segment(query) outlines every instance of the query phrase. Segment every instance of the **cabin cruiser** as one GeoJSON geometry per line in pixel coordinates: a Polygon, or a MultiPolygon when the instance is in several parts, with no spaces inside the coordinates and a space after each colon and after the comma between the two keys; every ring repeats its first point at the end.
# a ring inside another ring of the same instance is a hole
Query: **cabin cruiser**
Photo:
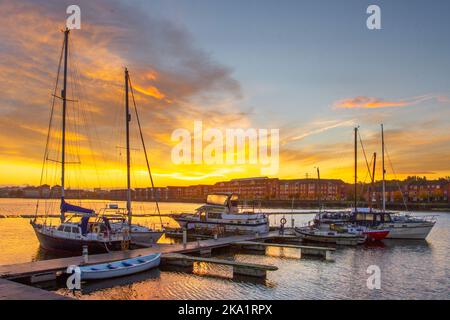
{"type": "Polygon", "coordinates": [[[220,232],[244,234],[249,233],[259,233],[261,234],[269,232],[269,224],[268,217],[263,213],[258,213],[250,211],[240,211],[238,207],[238,195],[230,193],[217,193],[208,195],[206,204],[198,208],[194,214],[175,214],[171,217],[178,222],[182,228],[191,229],[201,229],[210,232],[220,232]]]}

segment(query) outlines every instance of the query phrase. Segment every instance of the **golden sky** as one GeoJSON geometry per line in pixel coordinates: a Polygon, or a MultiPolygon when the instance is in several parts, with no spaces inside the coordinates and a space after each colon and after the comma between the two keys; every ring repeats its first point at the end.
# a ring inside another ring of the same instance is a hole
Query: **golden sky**
{"type": "MultiPolygon", "coordinates": [[[[283,106],[293,102],[272,88],[257,87],[250,79],[238,77],[241,61],[223,63],[214,57],[214,48],[202,49],[189,29],[165,19],[149,16],[132,6],[123,6],[118,2],[96,1],[96,5],[81,0],[83,18],[81,30],[72,30],[70,38],[69,97],[79,101],[68,104],[67,153],[69,163],[67,177],[68,187],[125,187],[124,116],[123,70],[126,65],[130,71],[155,182],[158,186],[175,185],[208,184],[229,179],[261,175],[261,164],[207,165],[203,164],[177,165],[171,161],[171,150],[177,143],[171,140],[172,132],[180,127],[193,132],[194,121],[202,121],[205,129],[259,128],[280,130],[280,170],[272,177],[295,178],[315,175],[315,167],[320,166],[322,178],[334,178],[353,181],[353,126],[360,125],[367,157],[376,151],[380,155],[380,139],[379,124],[384,122],[388,153],[396,174],[388,167],[388,178],[403,178],[409,175],[425,175],[431,178],[450,175],[450,133],[447,126],[450,117],[448,92],[429,93],[428,88],[406,97],[400,93],[383,96],[378,88],[372,93],[370,88],[353,95],[320,95],[326,102],[317,113],[309,100],[295,99],[297,110],[283,106]],[[258,106],[256,102],[269,94],[278,104],[270,110],[258,106]]],[[[54,86],[63,36],[60,30],[64,24],[65,3],[52,0],[44,3],[1,1],[2,22],[0,33],[0,155],[0,185],[37,185],[40,181],[54,86]]],[[[56,100],[48,154],[42,182],[51,184],[58,183],[60,178],[58,166],[60,143],[61,102],[56,100]]],[[[133,186],[148,186],[149,182],[134,115],[131,124],[133,186]]],[[[359,180],[365,180],[367,169],[360,149],[359,180]]]]}

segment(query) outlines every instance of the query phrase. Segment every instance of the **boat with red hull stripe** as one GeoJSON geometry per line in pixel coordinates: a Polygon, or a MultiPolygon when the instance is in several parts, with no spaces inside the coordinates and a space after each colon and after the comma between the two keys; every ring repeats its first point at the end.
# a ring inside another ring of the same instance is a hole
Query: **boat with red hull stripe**
{"type": "Polygon", "coordinates": [[[389,232],[389,230],[369,230],[364,232],[363,232],[366,236],[367,234],[367,240],[370,241],[380,241],[384,239],[388,236],[389,232]]]}

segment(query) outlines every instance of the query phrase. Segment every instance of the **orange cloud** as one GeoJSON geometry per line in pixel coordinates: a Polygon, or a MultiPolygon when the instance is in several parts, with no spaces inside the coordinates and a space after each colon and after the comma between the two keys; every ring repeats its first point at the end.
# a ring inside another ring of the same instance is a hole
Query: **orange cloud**
{"type": "MultiPolygon", "coordinates": [[[[348,109],[354,109],[358,108],[365,109],[386,108],[395,107],[405,107],[415,105],[433,99],[437,99],[437,97],[433,95],[424,95],[407,99],[393,100],[385,100],[381,98],[373,97],[361,96],[350,98],[343,99],[334,103],[335,108],[348,109]]],[[[442,102],[442,96],[440,100],[442,102]]]]}
{"type": "Polygon", "coordinates": [[[166,97],[165,94],[161,93],[158,88],[157,88],[154,86],[150,86],[145,89],[142,88],[135,85],[132,87],[137,91],[148,96],[150,96],[156,99],[161,100],[165,98],[166,97]]]}

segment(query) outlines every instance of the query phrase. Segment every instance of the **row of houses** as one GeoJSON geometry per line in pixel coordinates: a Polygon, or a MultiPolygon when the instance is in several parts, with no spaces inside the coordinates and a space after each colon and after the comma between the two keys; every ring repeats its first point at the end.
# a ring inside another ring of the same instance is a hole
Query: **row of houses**
{"type": "Polygon", "coordinates": [[[346,185],[342,180],[324,179],[320,181],[312,179],[283,180],[275,178],[257,177],[258,178],[235,179],[229,181],[219,182],[213,185],[174,186],[170,186],[163,188],[154,188],[136,189],[135,195],[137,200],[153,200],[157,199],[172,200],[205,200],[208,194],[219,192],[230,192],[238,194],[241,200],[289,200],[293,198],[300,200],[314,200],[318,199],[318,194],[321,200],[335,201],[344,200],[346,193],[346,185]]]}
{"type": "MultiPolygon", "coordinates": [[[[188,201],[193,200],[204,201],[208,194],[218,192],[230,192],[239,194],[241,200],[275,200],[326,201],[350,201],[354,199],[354,186],[338,179],[294,179],[286,180],[274,178],[258,177],[257,178],[235,179],[229,181],[219,182],[211,185],[174,186],[150,188],[135,188],[131,194],[134,200],[152,201],[156,200],[165,201],[188,201]]],[[[388,181],[385,190],[387,203],[416,202],[450,202],[450,184],[447,179],[434,180],[396,181],[388,181]]],[[[374,190],[370,194],[374,201],[381,201],[382,195],[381,183],[376,183],[374,190]]],[[[358,189],[359,197],[367,200],[369,196],[369,185],[359,184],[358,189]]],[[[126,199],[126,190],[111,190],[110,199],[126,199]]]]}
{"type": "MultiPolygon", "coordinates": [[[[433,180],[422,180],[408,181],[395,181],[393,182],[389,181],[385,189],[386,199],[387,203],[393,203],[408,202],[412,203],[435,202],[443,203],[445,202],[450,203],[450,185],[449,181],[445,179],[433,180]]],[[[378,183],[375,188],[374,196],[374,200],[380,201],[382,197],[382,189],[380,184],[378,183]]]]}
{"type": "MultiPolygon", "coordinates": [[[[354,186],[338,179],[292,179],[288,180],[264,177],[237,179],[216,183],[212,185],[173,186],[149,188],[136,188],[132,190],[132,199],[146,201],[204,201],[208,194],[219,192],[231,192],[239,194],[241,200],[278,200],[323,201],[349,201],[354,199],[354,186]]],[[[416,202],[445,202],[450,203],[450,185],[449,180],[443,179],[437,180],[410,179],[403,181],[387,181],[385,191],[387,203],[416,202]]],[[[24,187],[0,188],[0,197],[56,198],[61,196],[60,186],[52,186],[44,185],[37,187],[24,187]]],[[[66,198],[77,198],[121,200],[126,199],[127,189],[115,189],[111,190],[99,189],[90,190],[72,189],[66,189],[65,194],[66,198]]],[[[358,197],[367,200],[372,196],[372,201],[381,201],[382,195],[381,183],[377,182],[370,190],[368,185],[358,184],[358,197]]]]}

